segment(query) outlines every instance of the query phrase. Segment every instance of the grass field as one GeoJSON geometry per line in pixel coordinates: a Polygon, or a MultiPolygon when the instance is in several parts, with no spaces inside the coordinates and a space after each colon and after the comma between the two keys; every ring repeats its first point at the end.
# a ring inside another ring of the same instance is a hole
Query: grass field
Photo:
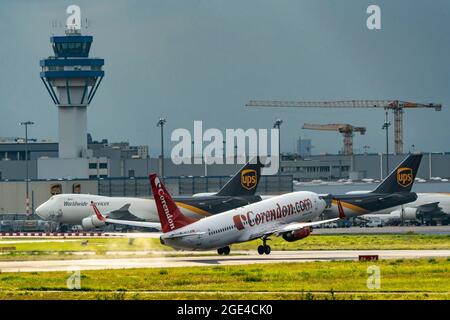
{"type": "MultiPolygon", "coordinates": [[[[137,238],[130,243],[128,239],[122,238],[106,239],[95,238],[86,240],[82,239],[63,242],[51,242],[43,239],[33,243],[24,242],[9,244],[7,239],[0,240],[0,260],[73,259],[76,253],[84,252],[86,255],[76,255],[77,258],[103,257],[110,251],[153,251],[147,255],[158,255],[162,250],[164,255],[169,255],[174,250],[169,247],[161,245],[158,239],[137,238]],[[15,250],[5,251],[8,247],[14,247],[15,250]]],[[[392,250],[401,249],[450,249],[450,235],[422,235],[412,234],[390,235],[381,235],[366,234],[362,235],[313,235],[297,242],[287,242],[278,237],[273,237],[269,243],[273,250],[378,250],[388,249],[392,250]]],[[[233,245],[231,252],[238,250],[250,250],[255,251],[261,240],[256,240],[249,242],[233,245]]]]}
{"type": "Polygon", "coordinates": [[[344,261],[270,264],[238,266],[220,266],[158,269],[138,269],[95,271],[80,271],[80,290],[68,290],[66,282],[71,273],[64,272],[26,273],[0,273],[0,299],[157,299],[450,299],[450,259],[387,260],[372,262],[344,261]],[[380,267],[380,289],[368,289],[367,285],[368,275],[368,267],[373,265],[380,267]]]}

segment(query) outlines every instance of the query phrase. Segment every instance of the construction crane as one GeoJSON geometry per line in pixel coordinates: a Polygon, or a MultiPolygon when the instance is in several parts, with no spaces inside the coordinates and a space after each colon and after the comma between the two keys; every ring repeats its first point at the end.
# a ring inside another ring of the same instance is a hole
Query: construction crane
{"type": "Polygon", "coordinates": [[[343,153],[346,155],[353,155],[353,140],[354,132],[358,132],[362,135],[364,135],[366,131],[366,127],[356,127],[349,124],[309,124],[307,123],[303,125],[302,129],[314,130],[329,131],[337,131],[343,134],[344,139],[343,144],[343,153]]]}
{"type": "Polygon", "coordinates": [[[442,108],[442,104],[430,103],[418,103],[395,100],[360,100],[338,101],[265,101],[251,100],[245,105],[251,107],[292,107],[315,108],[382,108],[386,110],[392,110],[394,114],[395,151],[395,154],[403,154],[403,115],[404,109],[421,108],[432,108],[439,112],[442,108]]]}

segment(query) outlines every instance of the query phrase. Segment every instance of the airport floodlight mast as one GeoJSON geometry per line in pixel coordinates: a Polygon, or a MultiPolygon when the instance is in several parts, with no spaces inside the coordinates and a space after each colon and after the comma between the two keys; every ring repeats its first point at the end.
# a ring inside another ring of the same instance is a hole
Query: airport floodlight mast
{"type": "Polygon", "coordinates": [[[404,109],[425,108],[433,109],[439,112],[442,108],[442,105],[435,103],[419,103],[394,100],[360,100],[338,101],[285,101],[251,100],[245,105],[251,107],[289,107],[312,108],[383,108],[387,110],[392,110],[394,114],[395,149],[395,154],[403,154],[403,115],[404,109]]]}
{"type": "Polygon", "coordinates": [[[391,124],[388,120],[388,112],[386,109],[385,116],[385,121],[382,127],[382,130],[386,130],[386,178],[389,174],[389,138],[388,129],[391,124]]]}
{"type": "Polygon", "coordinates": [[[29,188],[29,162],[28,133],[28,126],[30,125],[34,125],[34,122],[30,121],[25,121],[27,122],[21,122],[20,125],[25,126],[25,151],[26,171],[26,214],[29,215],[30,213],[30,209],[29,188]]]}
{"type": "Polygon", "coordinates": [[[280,129],[281,125],[283,122],[283,120],[279,119],[277,119],[274,124],[273,127],[274,129],[275,127],[278,131],[278,150],[279,148],[278,157],[278,169],[279,175],[281,172],[281,138],[280,129]]]}
{"type": "Polygon", "coordinates": [[[311,130],[332,131],[336,131],[343,134],[344,138],[343,147],[343,155],[353,155],[353,140],[354,132],[358,132],[362,135],[364,135],[366,131],[366,127],[356,127],[349,124],[311,124],[305,123],[302,128],[303,129],[311,130]]]}
{"type": "Polygon", "coordinates": [[[167,122],[166,119],[161,117],[157,123],[157,126],[161,128],[161,135],[160,133],[161,139],[161,153],[160,157],[161,157],[160,163],[161,167],[160,171],[161,173],[161,177],[164,177],[164,146],[163,129],[166,122],[167,122]]]}

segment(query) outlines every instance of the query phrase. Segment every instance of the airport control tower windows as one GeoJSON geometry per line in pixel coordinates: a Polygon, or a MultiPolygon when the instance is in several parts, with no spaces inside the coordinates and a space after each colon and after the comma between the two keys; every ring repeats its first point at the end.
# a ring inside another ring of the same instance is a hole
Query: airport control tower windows
{"type": "Polygon", "coordinates": [[[87,36],[78,35],[74,36],[57,36],[51,37],[52,46],[56,57],[88,57],[91,45],[93,39],[92,36],[87,36]]]}
{"type": "Polygon", "coordinates": [[[74,42],[69,42],[65,43],[58,43],[56,44],[56,48],[57,52],[62,53],[64,52],[67,55],[83,53],[88,53],[88,43],[74,42]]]}

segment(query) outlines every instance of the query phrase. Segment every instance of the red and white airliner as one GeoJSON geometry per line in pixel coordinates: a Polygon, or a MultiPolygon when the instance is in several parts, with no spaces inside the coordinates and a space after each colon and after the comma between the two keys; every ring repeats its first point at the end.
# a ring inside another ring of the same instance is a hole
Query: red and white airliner
{"type": "Polygon", "coordinates": [[[332,222],[345,217],[343,210],[339,210],[339,218],[315,221],[324,210],[327,202],[315,193],[303,191],[294,192],[274,197],[198,220],[193,219],[183,215],[159,178],[156,174],[150,174],[150,181],[160,220],[160,224],[150,222],[128,221],[110,219],[101,214],[93,201],[91,204],[99,220],[109,223],[124,224],[161,229],[163,233],[160,238],[161,243],[180,250],[206,250],[217,249],[219,254],[229,254],[231,244],[249,241],[258,238],[262,239],[263,244],[258,247],[258,254],[270,254],[271,248],[266,243],[270,235],[281,236],[287,241],[295,241],[306,237],[310,234],[312,226],[332,222]]]}

